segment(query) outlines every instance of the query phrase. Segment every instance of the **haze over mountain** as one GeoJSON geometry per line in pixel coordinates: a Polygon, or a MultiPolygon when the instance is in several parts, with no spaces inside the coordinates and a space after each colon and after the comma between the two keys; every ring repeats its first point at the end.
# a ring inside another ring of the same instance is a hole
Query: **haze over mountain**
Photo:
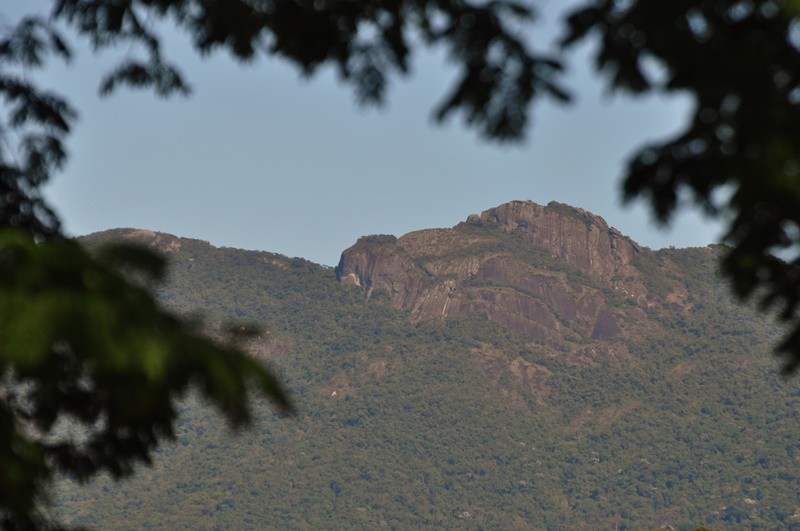
{"type": "Polygon", "coordinates": [[[221,420],[188,396],[177,444],[164,448],[152,468],[142,468],[132,480],[117,484],[103,478],[82,489],[63,481],[57,496],[57,513],[68,522],[92,527],[269,528],[482,527],[534,529],[594,529],[710,526],[800,529],[796,381],[779,378],[777,360],[768,355],[780,332],[761,316],[731,300],[727,286],[716,275],[717,248],[647,250],[588,212],[566,205],[514,201],[471,216],[453,228],[416,231],[399,237],[367,235],[345,251],[336,270],[270,253],[211,247],[205,242],[137,229],[116,229],[82,238],[89,247],[116,240],[136,241],[163,251],[171,263],[170,278],[157,292],[167,306],[183,314],[203,313],[210,327],[229,320],[257,321],[269,330],[248,346],[282,375],[301,413],[295,418],[278,419],[265,407],[255,428],[232,438],[221,420]]]}

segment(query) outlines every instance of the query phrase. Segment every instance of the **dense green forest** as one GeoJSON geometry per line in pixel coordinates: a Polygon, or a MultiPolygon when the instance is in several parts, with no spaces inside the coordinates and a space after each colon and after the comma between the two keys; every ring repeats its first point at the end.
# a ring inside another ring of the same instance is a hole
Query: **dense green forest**
{"type": "MultiPolygon", "coordinates": [[[[154,464],[121,483],[103,477],[87,485],[76,485],[67,478],[59,483],[52,511],[66,523],[94,528],[415,528],[636,529],[669,526],[686,530],[703,524],[715,528],[800,529],[800,449],[796,435],[800,397],[797,380],[782,378],[771,351],[781,332],[752,310],[735,304],[717,273],[717,249],[643,251],[632,262],[652,297],[666,296],[677,282],[687,292],[682,311],[664,306],[639,307],[608,292],[618,315],[641,316],[646,333],[586,343],[587,356],[568,356],[478,315],[413,320],[380,291],[367,298],[363,289],[338,283],[334,269],[275,254],[214,247],[205,242],[140,231],[117,230],[84,238],[91,247],[115,239],[139,240],[165,253],[171,266],[168,282],[156,288],[161,301],[178,313],[202,317],[212,331],[229,321],[256,322],[263,329],[248,347],[281,375],[298,410],[296,417],[280,418],[265,404],[253,429],[231,435],[224,420],[191,396],[185,398],[178,440],[160,450],[154,464]]],[[[541,261],[576,282],[591,282],[583,272],[529,249],[523,259],[541,261]]],[[[497,233],[497,229],[472,223],[459,227],[466,234],[497,233]]],[[[507,234],[508,253],[519,255],[524,248],[517,235],[507,234]]],[[[374,237],[361,245],[393,244],[374,237]]]]}

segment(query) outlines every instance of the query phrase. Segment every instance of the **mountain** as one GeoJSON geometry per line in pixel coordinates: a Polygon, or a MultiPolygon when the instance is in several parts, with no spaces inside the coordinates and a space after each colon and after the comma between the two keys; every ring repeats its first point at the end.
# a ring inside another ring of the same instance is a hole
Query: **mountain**
{"type": "Polygon", "coordinates": [[[399,528],[637,529],[667,526],[686,530],[696,526],[800,529],[797,427],[799,398],[796,381],[780,378],[771,349],[781,333],[755,312],[732,301],[726,284],[716,275],[719,247],[650,251],[584,210],[556,203],[543,206],[517,200],[472,216],[453,228],[416,231],[403,236],[366,235],[344,252],[336,269],[270,253],[211,247],[207,242],[124,228],[82,238],[89,247],[112,241],[136,241],[162,251],[170,260],[170,276],[156,291],[165,305],[184,315],[202,314],[211,329],[226,320],[256,321],[266,328],[249,348],[279,372],[301,412],[293,419],[277,418],[265,404],[254,429],[235,435],[192,395],[185,398],[177,443],[163,447],[153,465],[120,484],[103,477],[85,487],[61,482],[54,511],[68,523],[99,528],[399,528]]]}
{"type": "Polygon", "coordinates": [[[655,306],[659,308],[684,301],[686,289],[679,283],[673,283],[666,298],[649,293],[633,260],[641,253],[651,253],[606,224],[603,219],[583,210],[556,203],[543,207],[530,202],[516,201],[488,210],[451,229],[431,229],[409,233],[398,239],[388,236],[367,236],[343,253],[336,274],[341,283],[365,287],[367,298],[384,290],[395,307],[409,310],[411,318],[418,320],[457,315],[482,315],[512,332],[528,336],[555,350],[580,355],[589,340],[609,340],[617,337],[623,341],[608,343],[623,345],[625,340],[654,324],[641,309],[655,306]]]}

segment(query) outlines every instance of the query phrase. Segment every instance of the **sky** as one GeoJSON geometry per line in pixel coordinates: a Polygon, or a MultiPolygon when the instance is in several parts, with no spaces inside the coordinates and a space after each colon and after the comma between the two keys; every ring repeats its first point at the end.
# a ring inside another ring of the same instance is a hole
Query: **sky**
{"type": "MultiPolygon", "coordinates": [[[[535,106],[527,140],[519,145],[500,145],[483,140],[456,117],[439,126],[431,120],[432,111],[457,75],[440,50],[415,49],[410,76],[391,81],[386,105],[379,109],[359,107],[351,90],[340,83],[330,68],[306,80],[289,64],[265,57],[246,65],[237,64],[224,53],[202,58],[192,51],[185,36],[166,28],[163,40],[165,57],[178,64],[194,90],[189,98],[158,99],[150,93],[122,90],[105,99],[96,95],[100,79],[127,51],[123,50],[96,55],[73,37],[76,56],[68,67],[52,62],[36,80],[66,95],[81,115],[68,144],[70,156],[67,168],[46,187],[46,197],[54,205],[68,234],[79,235],[116,227],[145,228],[209,241],[215,245],[274,252],[335,266],[342,251],[365,234],[401,234],[425,228],[450,227],[474,214],[510,200],[557,201],[588,209],[636,241],[651,248],[703,246],[719,240],[722,226],[687,208],[666,229],[656,226],[643,201],[623,208],[619,184],[627,158],[641,145],[677,133],[691,108],[688,98],[633,98],[609,94],[591,67],[590,49],[582,48],[572,55],[565,81],[577,98],[569,107],[544,100],[535,106]]],[[[547,45],[561,19],[551,1],[534,32],[547,45]]],[[[12,0],[12,7],[0,8],[2,24],[11,22],[28,9],[46,9],[48,2],[12,0]]]]}

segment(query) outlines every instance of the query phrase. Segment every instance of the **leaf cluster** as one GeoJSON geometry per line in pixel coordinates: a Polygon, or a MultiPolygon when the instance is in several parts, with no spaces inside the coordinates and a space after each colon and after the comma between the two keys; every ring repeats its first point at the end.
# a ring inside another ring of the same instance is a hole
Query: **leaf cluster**
{"type": "Polygon", "coordinates": [[[496,0],[487,3],[458,0],[372,0],[364,2],[333,0],[320,1],[270,0],[257,1],[137,0],[102,2],[82,0],[59,0],[54,2],[53,17],[67,21],[99,49],[131,42],[146,50],[146,59],[127,58],[101,82],[101,93],[111,92],[118,84],[154,88],[159,95],[188,91],[188,86],[177,68],[164,61],[152,20],[170,19],[189,34],[197,51],[204,54],[223,49],[239,60],[248,61],[259,55],[274,55],[293,63],[308,76],[325,64],[334,64],[342,80],[353,87],[358,100],[366,105],[383,102],[391,74],[408,74],[412,48],[420,43],[447,48],[451,61],[460,68],[459,78],[434,113],[440,121],[455,112],[463,112],[467,122],[479,128],[487,138],[513,139],[522,137],[528,120],[528,107],[534,96],[547,94],[564,101],[569,97],[555,80],[562,66],[556,58],[534,54],[515,29],[534,18],[529,6],[512,0],[496,0]]]}
{"type": "Polygon", "coordinates": [[[39,17],[26,17],[8,32],[0,36],[0,97],[4,100],[5,112],[0,118],[0,227],[22,227],[38,237],[56,234],[60,223],[40,195],[39,187],[47,182],[52,172],[61,168],[67,159],[64,141],[77,114],[66,100],[54,93],[39,89],[18,70],[41,67],[50,53],[67,60],[72,56],[63,38],[46,19],[39,17]]]}
{"type": "Polygon", "coordinates": [[[249,391],[256,390],[287,412],[291,407],[274,374],[237,348],[211,342],[190,321],[183,321],[162,310],[149,293],[103,263],[103,258],[150,277],[163,269],[163,263],[144,250],[121,247],[107,250],[99,261],[72,240],[53,239],[37,245],[26,232],[6,230],[0,234],[0,385],[0,483],[0,522],[35,525],[46,485],[57,471],[83,482],[103,471],[120,478],[131,474],[137,461],[149,463],[153,449],[163,440],[175,438],[176,402],[191,386],[226,415],[233,427],[250,422],[249,391]]]}
{"type": "Polygon", "coordinates": [[[630,159],[623,187],[626,199],[646,197],[657,219],[666,223],[684,198],[689,198],[713,215],[723,214],[729,222],[724,241],[731,246],[723,259],[723,268],[739,297],[757,296],[765,309],[777,307],[779,320],[793,323],[793,329],[779,347],[788,373],[800,366],[800,327],[795,316],[800,305],[800,122],[800,41],[797,30],[800,14],[792,1],[713,0],[668,2],[600,0],[579,8],[568,18],[569,31],[562,44],[569,46],[592,35],[600,40],[595,63],[613,89],[637,94],[647,92],[680,92],[690,94],[695,104],[685,128],[672,138],[645,146],[630,159]]]}

